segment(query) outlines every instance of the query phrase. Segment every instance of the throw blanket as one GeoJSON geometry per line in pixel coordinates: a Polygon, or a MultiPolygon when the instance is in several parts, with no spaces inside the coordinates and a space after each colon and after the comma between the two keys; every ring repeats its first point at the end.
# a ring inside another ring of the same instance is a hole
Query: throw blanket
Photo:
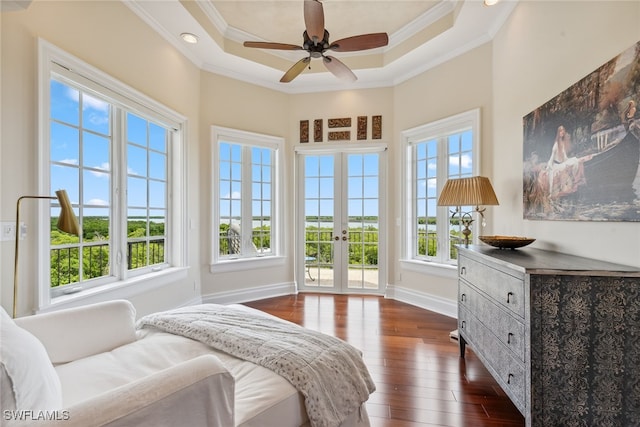
{"type": "Polygon", "coordinates": [[[157,313],[145,316],[138,321],[138,328],[154,327],[163,331],[195,339],[234,356],[267,368],[288,380],[304,397],[307,414],[313,427],[328,427],[339,426],[346,417],[358,409],[376,388],[358,350],[340,339],[309,329],[244,306],[227,306],[212,304],[204,304],[157,313]]]}

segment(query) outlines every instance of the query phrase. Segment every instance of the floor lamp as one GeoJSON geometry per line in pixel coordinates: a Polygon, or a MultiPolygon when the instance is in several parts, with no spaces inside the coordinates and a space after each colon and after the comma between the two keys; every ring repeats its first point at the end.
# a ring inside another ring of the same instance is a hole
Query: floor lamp
{"type": "Polygon", "coordinates": [[[66,190],[57,190],[56,197],[52,196],[22,196],[17,200],[16,213],[15,242],[14,274],[13,313],[13,318],[16,318],[17,314],[18,278],[20,227],[20,206],[23,199],[45,199],[58,200],[61,208],[61,210],[57,225],[57,228],[65,232],[76,235],[80,235],[80,228],[67,194],[66,190]]]}

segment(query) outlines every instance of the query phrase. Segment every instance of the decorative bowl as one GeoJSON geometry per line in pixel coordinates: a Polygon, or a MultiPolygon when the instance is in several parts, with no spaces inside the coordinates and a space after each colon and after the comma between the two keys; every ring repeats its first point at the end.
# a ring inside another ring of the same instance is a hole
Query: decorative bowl
{"type": "Polygon", "coordinates": [[[483,242],[489,245],[502,249],[514,249],[528,245],[536,240],[534,238],[511,236],[479,236],[479,239],[483,242]]]}

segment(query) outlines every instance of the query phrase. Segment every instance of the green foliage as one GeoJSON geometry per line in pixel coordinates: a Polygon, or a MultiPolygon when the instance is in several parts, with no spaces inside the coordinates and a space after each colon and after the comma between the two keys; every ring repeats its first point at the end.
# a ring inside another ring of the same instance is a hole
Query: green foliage
{"type": "MultiPolygon", "coordinates": [[[[349,265],[378,266],[378,229],[373,226],[367,226],[365,227],[350,227],[348,231],[349,253],[349,265]]],[[[333,263],[333,230],[329,227],[325,227],[319,228],[315,226],[308,226],[305,231],[306,237],[305,257],[315,259],[308,263],[321,265],[333,263]]]]}
{"type": "MultiPolygon", "coordinates": [[[[418,237],[418,249],[417,254],[424,256],[436,256],[437,252],[437,235],[435,231],[430,231],[420,230],[418,237]]],[[[450,259],[457,259],[457,249],[455,245],[459,244],[463,242],[462,232],[450,230],[450,259]]],[[[470,234],[470,239],[473,237],[470,234]]]]}
{"type": "MultiPolygon", "coordinates": [[[[57,220],[56,216],[51,218],[51,232],[50,271],[51,287],[80,282],[80,259],[82,259],[82,281],[110,275],[109,243],[109,218],[85,216],[82,221],[82,256],[80,257],[79,237],[61,232],[56,228],[57,220]]],[[[130,220],[127,225],[128,247],[128,268],[133,269],[164,262],[164,239],[154,240],[147,243],[147,220],[130,220]]],[[[149,224],[149,236],[164,236],[165,223],[151,220],[149,224]]]]}

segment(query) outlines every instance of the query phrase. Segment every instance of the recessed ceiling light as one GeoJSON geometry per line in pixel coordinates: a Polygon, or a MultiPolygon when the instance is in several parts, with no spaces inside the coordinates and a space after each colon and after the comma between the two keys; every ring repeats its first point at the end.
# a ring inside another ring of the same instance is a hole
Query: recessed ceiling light
{"type": "Polygon", "coordinates": [[[191,33],[187,33],[185,32],[180,35],[183,40],[188,43],[192,44],[196,44],[198,41],[198,37],[195,35],[191,33]]]}
{"type": "Polygon", "coordinates": [[[498,0],[484,0],[484,4],[487,6],[491,6],[496,4],[500,1],[498,0]]]}

